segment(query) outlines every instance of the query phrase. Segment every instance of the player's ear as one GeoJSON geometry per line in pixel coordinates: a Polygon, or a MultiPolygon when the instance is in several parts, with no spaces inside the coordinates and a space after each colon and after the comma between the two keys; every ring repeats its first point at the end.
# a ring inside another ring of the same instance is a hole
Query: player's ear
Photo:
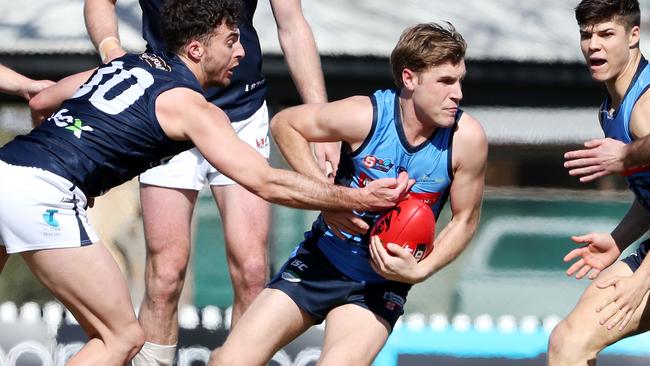
{"type": "Polygon", "coordinates": [[[629,47],[632,48],[637,48],[639,44],[640,38],[640,30],[639,26],[633,26],[629,33],[629,47]]]}
{"type": "Polygon", "coordinates": [[[417,82],[417,73],[405,67],[402,71],[402,82],[405,88],[409,90],[413,90],[414,86],[417,82]]]}
{"type": "Polygon", "coordinates": [[[204,50],[203,45],[202,43],[196,40],[193,40],[187,44],[186,49],[186,53],[188,57],[194,61],[198,61],[202,58],[204,54],[204,50]]]}

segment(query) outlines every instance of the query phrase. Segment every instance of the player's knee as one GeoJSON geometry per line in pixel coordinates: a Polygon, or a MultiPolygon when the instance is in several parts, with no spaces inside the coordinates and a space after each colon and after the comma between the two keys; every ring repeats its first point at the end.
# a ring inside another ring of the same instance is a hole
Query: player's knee
{"type": "Polygon", "coordinates": [[[577,326],[573,320],[565,319],[556,326],[549,337],[548,350],[549,365],[554,366],[579,364],[595,357],[598,350],[591,346],[590,338],[587,331],[577,326]]]}
{"type": "Polygon", "coordinates": [[[147,284],[147,297],[158,302],[163,304],[168,303],[174,303],[178,300],[183,286],[185,275],[185,269],[179,270],[172,266],[169,268],[161,268],[157,270],[151,275],[147,284]]]}
{"type": "Polygon", "coordinates": [[[240,273],[238,277],[241,279],[240,287],[242,291],[250,294],[255,297],[264,287],[268,279],[268,269],[266,261],[263,259],[252,259],[244,262],[242,266],[238,269],[240,273]]]}

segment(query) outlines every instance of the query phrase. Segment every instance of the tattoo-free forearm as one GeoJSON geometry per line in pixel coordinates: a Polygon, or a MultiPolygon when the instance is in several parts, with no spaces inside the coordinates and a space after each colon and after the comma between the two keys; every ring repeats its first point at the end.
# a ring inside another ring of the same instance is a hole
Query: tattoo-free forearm
{"type": "Polygon", "coordinates": [[[323,103],[327,101],[327,97],[323,75],[319,56],[313,34],[309,25],[303,17],[292,22],[291,26],[278,28],[278,35],[280,44],[292,78],[301,97],[304,103],[323,103]]]}
{"type": "Polygon", "coordinates": [[[422,280],[427,278],[446,266],[459,256],[472,239],[478,224],[478,218],[469,220],[452,219],[442,231],[438,235],[435,241],[433,252],[421,262],[427,270],[426,276],[422,280]]]}
{"type": "Polygon", "coordinates": [[[316,161],[313,156],[308,142],[303,135],[291,125],[291,118],[299,118],[292,113],[290,108],[277,114],[271,123],[271,131],[277,146],[281,153],[292,168],[300,173],[317,179],[323,181],[327,180],[321,171],[316,161]]]}
{"type": "Polygon", "coordinates": [[[624,158],[623,163],[626,168],[636,167],[639,166],[650,165],[650,135],[649,135],[637,140],[636,140],[629,144],[624,147],[624,158]]]}

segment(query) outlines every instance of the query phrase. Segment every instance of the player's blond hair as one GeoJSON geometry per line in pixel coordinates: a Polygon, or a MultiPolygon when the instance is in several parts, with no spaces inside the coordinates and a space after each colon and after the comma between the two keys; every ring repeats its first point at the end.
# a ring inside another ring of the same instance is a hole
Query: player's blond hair
{"type": "Polygon", "coordinates": [[[462,35],[458,33],[451,23],[447,22],[443,25],[432,23],[425,23],[416,25],[405,30],[402,34],[397,44],[391,54],[390,60],[394,80],[398,88],[403,87],[402,72],[405,68],[417,73],[425,71],[431,67],[440,65],[449,62],[455,65],[464,59],[467,45],[462,35]]]}

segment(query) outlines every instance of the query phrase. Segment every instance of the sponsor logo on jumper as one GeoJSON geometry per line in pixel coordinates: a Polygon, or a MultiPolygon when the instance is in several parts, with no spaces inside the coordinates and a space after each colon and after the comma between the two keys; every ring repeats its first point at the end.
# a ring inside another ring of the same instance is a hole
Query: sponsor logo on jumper
{"type": "Polygon", "coordinates": [[[69,111],[66,109],[62,109],[55,114],[51,118],[54,123],[58,126],[66,129],[72,131],[75,136],[79,139],[81,138],[82,132],[86,131],[87,133],[94,130],[88,126],[84,126],[84,122],[77,118],[67,115],[63,115],[69,111]]]}
{"type": "Polygon", "coordinates": [[[429,206],[431,206],[436,203],[439,199],[442,193],[438,192],[409,192],[409,195],[413,198],[417,199],[423,202],[429,206]]]}
{"type": "Polygon", "coordinates": [[[262,149],[268,147],[269,143],[268,137],[264,137],[262,138],[256,139],[256,145],[258,149],[262,149]]]}
{"type": "Polygon", "coordinates": [[[389,159],[384,159],[371,155],[364,157],[363,162],[364,166],[368,168],[378,170],[384,172],[388,172],[395,164],[389,159]]]}
{"type": "Polygon", "coordinates": [[[153,54],[146,53],[142,53],[139,57],[150,66],[163,71],[167,71],[167,72],[171,71],[171,68],[167,62],[158,56],[153,54]]]}
{"type": "Polygon", "coordinates": [[[416,178],[416,182],[426,182],[441,183],[445,182],[445,178],[439,177],[435,177],[433,178],[426,174],[425,174],[418,178],[416,178]]]}
{"type": "Polygon", "coordinates": [[[265,83],[265,80],[263,79],[256,82],[250,84],[246,84],[245,87],[245,92],[248,92],[253,90],[257,88],[265,83]]]}

